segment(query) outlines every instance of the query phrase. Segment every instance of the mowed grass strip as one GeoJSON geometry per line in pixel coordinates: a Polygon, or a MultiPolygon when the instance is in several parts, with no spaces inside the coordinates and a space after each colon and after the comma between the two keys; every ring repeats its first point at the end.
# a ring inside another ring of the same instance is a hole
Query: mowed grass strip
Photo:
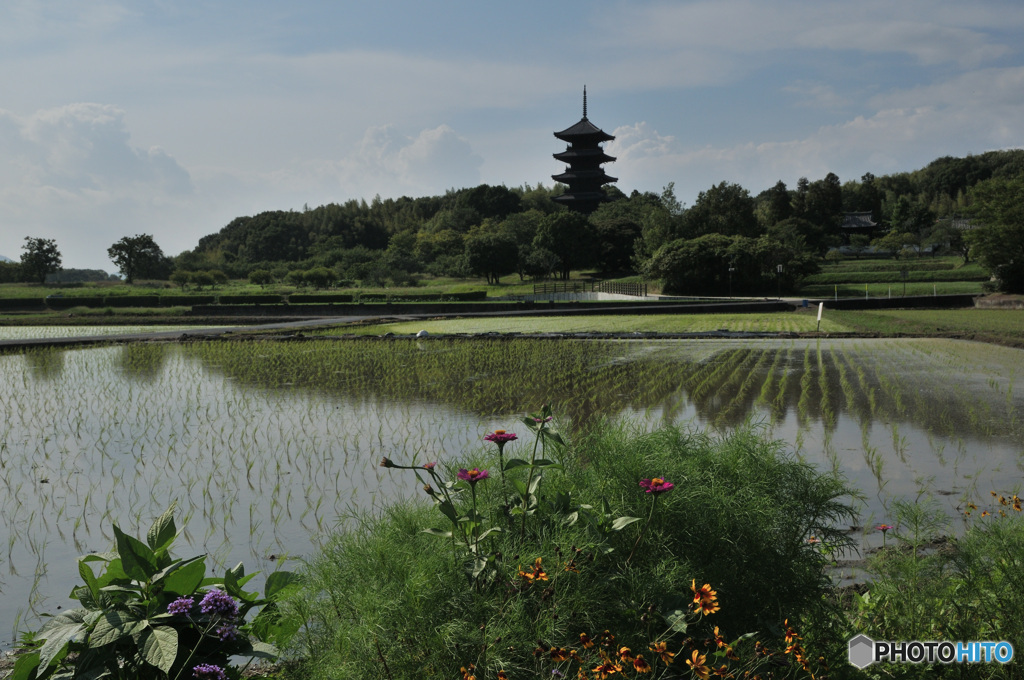
{"type": "MultiPolygon", "coordinates": [[[[814,332],[817,326],[816,313],[805,311],[795,313],[731,314],[667,315],[545,316],[467,318],[391,323],[343,328],[347,332],[370,335],[381,335],[389,332],[397,335],[418,333],[421,329],[435,335],[451,334],[502,333],[564,333],[597,332],[621,333],[636,332],[688,333],[724,330],[742,332],[814,332]]],[[[851,330],[842,323],[828,318],[827,313],[821,324],[821,332],[847,332],[851,330]]],[[[338,328],[318,332],[324,334],[337,334],[338,328]]]]}
{"type": "Polygon", "coordinates": [[[926,334],[960,332],[999,336],[1013,339],[1024,340],[1024,310],[1000,309],[970,309],[945,310],[873,310],[867,311],[839,310],[829,313],[837,323],[868,332],[926,334]]]}

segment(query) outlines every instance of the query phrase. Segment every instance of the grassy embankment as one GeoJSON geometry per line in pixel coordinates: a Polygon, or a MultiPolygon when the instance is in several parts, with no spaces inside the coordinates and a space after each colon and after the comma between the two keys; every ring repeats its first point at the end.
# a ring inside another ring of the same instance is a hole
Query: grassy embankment
{"type": "Polygon", "coordinates": [[[981,293],[985,282],[989,280],[989,274],[977,264],[963,264],[962,259],[957,257],[927,257],[904,260],[884,259],[846,259],[834,264],[823,265],[819,273],[806,278],[798,292],[801,296],[811,298],[864,297],[866,290],[868,297],[898,297],[903,295],[962,294],[981,293]]]}

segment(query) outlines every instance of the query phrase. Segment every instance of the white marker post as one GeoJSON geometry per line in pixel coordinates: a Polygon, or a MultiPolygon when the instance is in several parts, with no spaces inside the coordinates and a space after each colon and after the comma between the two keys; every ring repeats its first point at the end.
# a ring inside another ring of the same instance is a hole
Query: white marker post
{"type": "Polygon", "coordinates": [[[822,317],[823,307],[823,302],[819,302],[819,305],[817,317],[817,326],[816,331],[820,331],[820,325],[822,317]]]}

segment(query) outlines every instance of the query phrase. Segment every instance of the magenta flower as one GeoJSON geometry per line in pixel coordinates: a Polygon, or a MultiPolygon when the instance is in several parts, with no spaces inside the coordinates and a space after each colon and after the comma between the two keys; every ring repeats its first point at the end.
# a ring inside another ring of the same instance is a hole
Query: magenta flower
{"type": "Polygon", "coordinates": [[[516,434],[507,432],[504,430],[496,430],[496,431],[485,436],[484,440],[496,443],[500,448],[508,442],[519,439],[516,434]]]}
{"type": "Polygon", "coordinates": [[[669,491],[674,488],[674,484],[659,477],[648,479],[643,479],[639,482],[639,486],[645,489],[645,492],[649,494],[659,494],[669,491]]]}
{"type": "Polygon", "coordinates": [[[894,528],[894,525],[882,524],[876,527],[876,529],[883,532],[884,533],[894,528]]]}
{"type": "Polygon", "coordinates": [[[478,468],[474,468],[470,470],[464,469],[460,469],[456,477],[473,485],[477,482],[488,478],[489,474],[487,470],[481,470],[478,468]]]}
{"type": "Polygon", "coordinates": [[[432,470],[436,467],[436,462],[428,462],[423,465],[423,468],[428,470],[432,470]]]}

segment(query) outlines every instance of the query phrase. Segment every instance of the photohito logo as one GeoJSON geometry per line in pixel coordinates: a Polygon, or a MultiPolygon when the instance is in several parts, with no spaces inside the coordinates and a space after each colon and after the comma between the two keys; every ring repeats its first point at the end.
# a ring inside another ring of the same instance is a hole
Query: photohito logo
{"type": "Polygon", "coordinates": [[[907,642],[875,641],[860,633],[849,641],[848,656],[850,664],[861,670],[873,663],[886,661],[896,663],[984,663],[995,662],[1006,664],[1012,660],[1014,653],[1013,645],[1005,641],[983,641],[961,642],[937,641],[913,641],[907,642]]]}

